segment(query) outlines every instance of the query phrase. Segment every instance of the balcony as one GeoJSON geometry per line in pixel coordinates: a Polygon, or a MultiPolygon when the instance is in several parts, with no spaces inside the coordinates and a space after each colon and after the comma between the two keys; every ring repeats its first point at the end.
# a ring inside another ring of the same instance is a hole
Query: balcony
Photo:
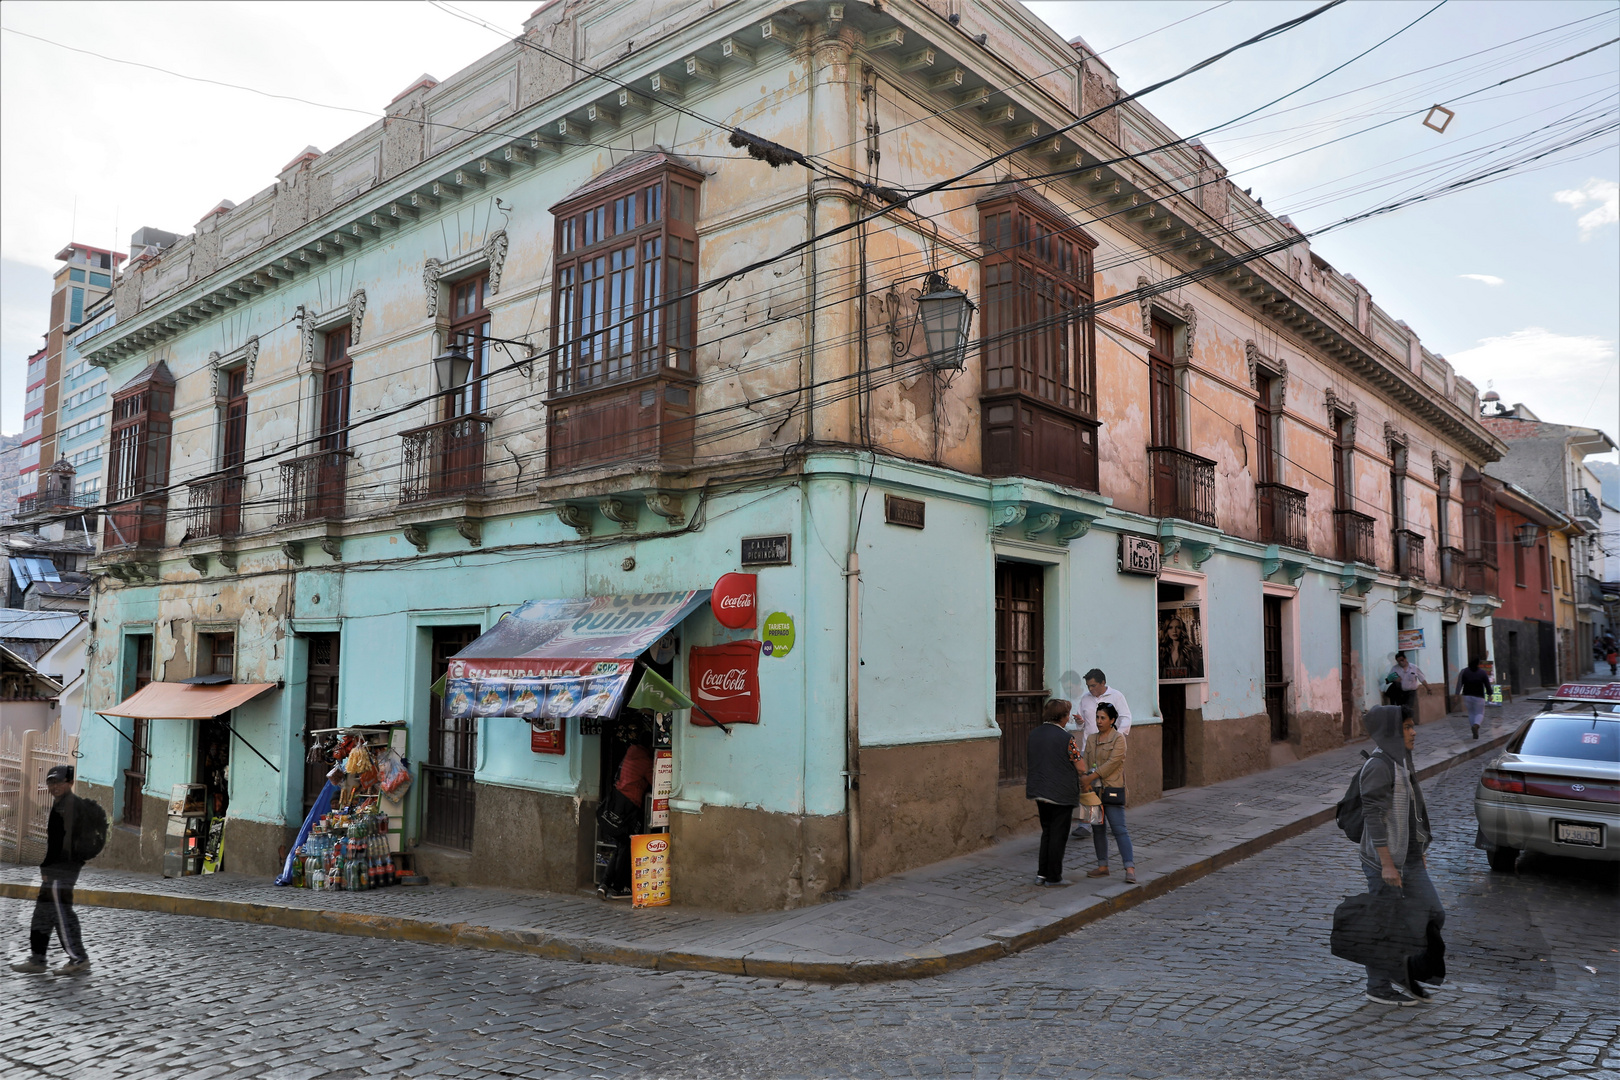
{"type": "Polygon", "coordinates": [[[1262,541],[1305,551],[1309,550],[1306,522],[1307,493],[1277,483],[1263,482],[1256,484],[1260,536],[1262,541]]]}
{"type": "Polygon", "coordinates": [[[1478,595],[1496,596],[1498,585],[1498,569],[1494,562],[1484,558],[1471,556],[1465,558],[1463,565],[1463,580],[1466,591],[1478,595]]]}
{"type": "Polygon", "coordinates": [[[1426,581],[1424,546],[1424,537],[1419,533],[1406,529],[1392,530],[1392,545],[1394,556],[1394,569],[1399,577],[1421,583],[1426,581]]]}
{"type": "Polygon", "coordinates": [[[1148,454],[1152,499],[1152,512],[1155,516],[1179,518],[1212,528],[1216,527],[1215,502],[1215,462],[1173,447],[1149,447],[1148,454]]]}
{"type": "Polygon", "coordinates": [[[244,475],[239,468],[232,468],[188,483],[188,501],[185,540],[194,540],[236,536],[241,530],[244,475]]]}
{"type": "Polygon", "coordinates": [[[1440,583],[1443,588],[1460,591],[1465,588],[1464,551],[1454,547],[1444,546],[1438,549],[1441,579],[1440,583]]]}
{"type": "Polygon", "coordinates": [[[1575,578],[1576,596],[1576,603],[1594,605],[1601,607],[1605,602],[1604,595],[1603,582],[1595,576],[1589,575],[1580,575],[1575,578]]]}
{"type": "Polygon", "coordinates": [[[345,512],[346,474],[353,452],[346,449],[320,451],[280,462],[280,491],[277,520],[278,525],[289,525],[342,516],[345,512]]]}
{"type": "Polygon", "coordinates": [[[14,516],[19,519],[35,512],[37,504],[37,496],[33,494],[19,496],[14,516]]]}
{"type": "Polygon", "coordinates": [[[484,471],[487,436],[493,421],[489,416],[471,413],[401,433],[403,446],[400,503],[406,504],[436,499],[460,498],[483,495],[485,485],[484,471]]]}
{"type": "Polygon", "coordinates": [[[160,496],[127,500],[110,507],[104,517],[102,548],[107,551],[137,548],[160,548],[164,546],[167,517],[167,498],[160,496]]]}
{"type": "Polygon", "coordinates": [[[1340,562],[1376,565],[1374,551],[1374,518],[1353,510],[1340,509],[1334,511],[1336,546],[1336,556],[1340,562]]]}
{"type": "Polygon", "coordinates": [[[1601,523],[1602,511],[1599,500],[1590,492],[1580,487],[1572,490],[1572,513],[1574,517],[1584,519],[1596,523],[1601,523]]]}

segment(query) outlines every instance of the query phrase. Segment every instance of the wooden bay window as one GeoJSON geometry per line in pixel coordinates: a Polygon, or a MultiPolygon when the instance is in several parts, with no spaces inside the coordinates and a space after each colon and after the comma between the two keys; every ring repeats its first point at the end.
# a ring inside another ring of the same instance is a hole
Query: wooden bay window
{"type": "Polygon", "coordinates": [[[549,396],[550,472],[644,458],[679,462],[691,460],[696,312],[692,292],[697,280],[697,218],[700,175],[665,154],[651,154],[615,168],[552,208],[556,225],[552,326],[554,347],[549,396]]]}
{"type": "Polygon", "coordinates": [[[110,506],[103,535],[103,548],[160,547],[164,544],[174,379],[162,361],[148,367],[113,396],[108,469],[107,501],[110,506]]]}
{"type": "Polygon", "coordinates": [[[987,476],[1027,476],[1094,491],[1098,489],[1094,323],[1084,312],[1093,299],[1091,252],[1097,243],[1067,221],[1053,205],[1030,192],[1018,191],[980,203],[982,255],[983,469],[987,476]]]}

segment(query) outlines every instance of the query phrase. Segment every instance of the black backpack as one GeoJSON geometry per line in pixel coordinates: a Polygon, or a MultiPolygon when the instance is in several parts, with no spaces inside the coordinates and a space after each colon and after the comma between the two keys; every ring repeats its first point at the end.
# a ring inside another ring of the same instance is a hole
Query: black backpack
{"type": "Polygon", "coordinates": [[[1366,751],[1361,751],[1362,763],[1352,777],[1344,795],[1335,806],[1335,822],[1348,839],[1357,844],[1361,842],[1364,830],[1364,819],[1360,787],[1361,777],[1366,761],[1371,759],[1371,755],[1366,751]]]}
{"type": "Polygon", "coordinates": [[[76,862],[87,862],[95,858],[104,848],[108,834],[108,819],[105,811],[100,804],[92,800],[75,796],[73,831],[71,842],[72,859],[76,862]]]}

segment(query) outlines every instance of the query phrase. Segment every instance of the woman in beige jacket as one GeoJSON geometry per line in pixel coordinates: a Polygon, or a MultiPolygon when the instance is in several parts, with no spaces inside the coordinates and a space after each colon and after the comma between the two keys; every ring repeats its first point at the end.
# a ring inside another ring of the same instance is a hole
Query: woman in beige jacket
{"type": "MultiPolygon", "coordinates": [[[[1124,789],[1125,783],[1126,737],[1115,729],[1117,711],[1111,703],[1099,702],[1096,715],[1097,732],[1088,737],[1082,756],[1091,770],[1081,778],[1082,786],[1088,788],[1099,783],[1103,787],[1124,789]]],[[[1126,883],[1135,884],[1134,853],[1126,825],[1123,805],[1110,805],[1104,802],[1104,821],[1097,824],[1092,831],[1099,866],[1088,873],[1089,878],[1109,876],[1107,832],[1112,830],[1124,866],[1126,883]]]]}

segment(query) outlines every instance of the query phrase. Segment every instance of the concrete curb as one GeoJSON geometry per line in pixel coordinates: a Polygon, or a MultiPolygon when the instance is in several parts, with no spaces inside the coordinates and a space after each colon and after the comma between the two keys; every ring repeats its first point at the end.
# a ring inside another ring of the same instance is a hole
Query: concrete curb
{"type": "MultiPolygon", "coordinates": [[[[468,923],[290,907],[261,903],[89,888],[75,889],[75,899],[83,905],[209,918],[344,935],[523,953],[548,959],[664,970],[687,970],[832,983],[928,978],[996,959],[1054,940],[1079,928],[1134,907],[1333,820],[1331,806],[1209,856],[1130,886],[1122,884],[1079,901],[1077,909],[1046,920],[1028,920],[976,938],[942,944],[937,948],[846,960],[817,958],[787,952],[708,952],[647,948],[605,939],[558,934],[536,929],[486,927],[468,923]]],[[[1497,749],[1513,737],[1510,731],[1417,771],[1418,779],[1426,779],[1497,749]]],[[[36,896],[37,886],[0,882],[0,897],[28,900],[36,896]]]]}

